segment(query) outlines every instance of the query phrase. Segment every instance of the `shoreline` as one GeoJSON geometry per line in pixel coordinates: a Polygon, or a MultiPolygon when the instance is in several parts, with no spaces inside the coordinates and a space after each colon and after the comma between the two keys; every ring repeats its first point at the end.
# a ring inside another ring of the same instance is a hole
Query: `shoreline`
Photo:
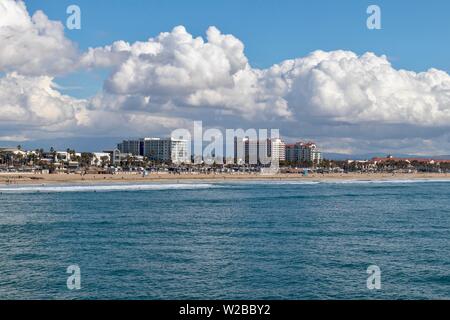
{"type": "Polygon", "coordinates": [[[278,174],[274,175],[252,174],[165,174],[151,174],[145,177],[135,174],[118,174],[110,175],[88,174],[82,176],[78,174],[44,174],[10,173],[6,174],[2,173],[0,176],[0,186],[21,185],[45,185],[84,184],[127,183],[150,183],[173,182],[180,183],[180,181],[188,183],[213,182],[234,181],[308,181],[312,182],[317,181],[379,181],[424,180],[435,180],[450,181],[450,174],[442,173],[397,173],[393,174],[385,173],[343,173],[312,174],[305,176],[294,174],[278,174]]]}

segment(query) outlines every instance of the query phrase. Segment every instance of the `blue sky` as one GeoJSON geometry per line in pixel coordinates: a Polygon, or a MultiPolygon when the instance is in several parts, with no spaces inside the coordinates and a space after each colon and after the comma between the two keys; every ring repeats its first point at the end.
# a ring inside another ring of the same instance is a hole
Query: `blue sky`
{"type": "MultiPolygon", "coordinates": [[[[26,2],[30,12],[41,9],[53,20],[65,21],[67,17],[66,9],[69,4],[77,4],[82,9],[82,30],[67,30],[65,35],[78,43],[81,49],[106,45],[118,40],[125,40],[131,42],[148,39],[164,31],[170,31],[175,25],[184,25],[191,34],[202,37],[209,26],[214,25],[224,33],[231,33],[245,43],[245,52],[254,68],[265,68],[289,58],[301,57],[316,49],[329,50],[346,49],[360,54],[368,51],[387,55],[395,67],[418,71],[424,71],[432,67],[446,71],[450,71],[450,43],[449,39],[450,29],[450,2],[445,0],[417,1],[398,0],[394,1],[329,0],[325,1],[309,1],[291,0],[287,1],[259,0],[244,1],[240,0],[214,1],[200,0],[190,1],[174,0],[170,1],[128,0],[76,0],[35,0],[26,2]],[[369,4],[378,4],[382,10],[382,30],[371,31],[366,28],[366,10],[369,4]]],[[[87,96],[95,94],[101,86],[99,79],[106,77],[107,72],[97,72],[72,75],[59,79],[59,83],[72,89],[68,90],[73,96],[87,96]],[[77,88],[82,81],[86,86],[81,90],[77,88]]]]}

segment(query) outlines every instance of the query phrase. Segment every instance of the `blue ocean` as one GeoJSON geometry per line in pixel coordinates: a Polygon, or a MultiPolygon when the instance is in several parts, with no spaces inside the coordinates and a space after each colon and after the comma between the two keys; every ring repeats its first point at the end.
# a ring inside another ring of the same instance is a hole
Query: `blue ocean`
{"type": "Polygon", "coordinates": [[[249,181],[216,183],[165,183],[88,186],[0,186],[0,299],[450,299],[450,182],[429,181],[353,182],[316,182],[249,181]],[[368,290],[366,268],[375,264],[381,271],[381,289],[368,290]],[[69,290],[67,267],[76,264],[80,269],[81,289],[69,290]]]}

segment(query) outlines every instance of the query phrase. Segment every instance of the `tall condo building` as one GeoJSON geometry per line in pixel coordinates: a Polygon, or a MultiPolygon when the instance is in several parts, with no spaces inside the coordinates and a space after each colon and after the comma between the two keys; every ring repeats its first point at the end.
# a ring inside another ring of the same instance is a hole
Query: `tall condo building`
{"type": "Polygon", "coordinates": [[[284,141],[280,139],[272,139],[269,144],[271,148],[270,152],[270,156],[273,158],[276,158],[280,161],[284,161],[286,160],[285,147],[286,147],[284,141]]]}
{"type": "Polygon", "coordinates": [[[143,139],[127,140],[123,141],[117,145],[117,149],[124,154],[130,154],[134,156],[146,156],[149,160],[166,163],[190,163],[191,159],[189,154],[188,141],[184,140],[168,138],[141,138],[143,139]]]}
{"type": "Polygon", "coordinates": [[[134,156],[143,156],[144,154],[144,139],[138,139],[134,140],[125,140],[120,143],[117,145],[117,149],[122,153],[127,154],[131,154],[134,156]]]}
{"type": "Polygon", "coordinates": [[[188,140],[175,139],[171,138],[145,138],[144,140],[143,155],[150,160],[159,162],[180,164],[183,163],[191,163],[189,152],[188,140]]]}
{"type": "Polygon", "coordinates": [[[234,155],[235,163],[240,164],[246,163],[247,164],[270,164],[273,160],[284,161],[285,159],[285,146],[284,142],[280,139],[252,140],[248,138],[239,138],[235,137],[234,144],[234,155]]]}
{"type": "Polygon", "coordinates": [[[190,145],[190,141],[186,140],[170,138],[171,150],[171,157],[172,163],[180,164],[185,163],[191,163],[191,156],[189,151],[190,145]]]}
{"type": "Polygon", "coordinates": [[[127,140],[123,141],[117,145],[117,149],[124,154],[130,154],[134,156],[145,156],[150,160],[165,163],[190,163],[191,159],[189,154],[188,141],[184,140],[168,138],[141,138],[143,139],[127,140]]]}
{"type": "Polygon", "coordinates": [[[285,146],[285,160],[287,161],[296,163],[301,162],[310,162],[318,164],[322,161],[322,154],[318,149],[315,143],[311,142],[306,143],[298,142],[294,144],[290,144],[285,146]]]}

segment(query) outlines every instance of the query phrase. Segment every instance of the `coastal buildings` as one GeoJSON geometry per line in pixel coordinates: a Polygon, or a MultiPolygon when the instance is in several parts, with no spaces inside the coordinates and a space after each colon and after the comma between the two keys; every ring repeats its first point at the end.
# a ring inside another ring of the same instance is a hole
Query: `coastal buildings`
{"type": "MultiPolygon", "coordinates": [[[[234,163],[240,165],[244,164],[263,165],[269,164],[275,159],[279,162],[287,161],[293,163],[310,163],[317,165],[321,163],[322,159],[322,154],[315,143],[311,142],[300,142],[286,145],[282,139],[269,139],[259,140],[257,139],[234,137],[234,163]]],[[[132,140],[125,140],[118,144],[117,149],[124,154],[130,154],[134,156],[142,156],[154,162],[167,163],[191,163],[191,158],[189,152],[189,141],[170,138],[141,138],[132,140]]]]}
{"type": "Polygon", "coordinates": [[[322,154],[318,149],[315,143],[310,142],[302,145],[301,151],[302,149],[302,159],[304,159],[304,161],[308,161],[313,163],[315,164],[319,164],[322,160],[322,154]]]}
{"type": "Polygon", "coordinates": [[[164,163],[190,163],[191,161],[188,151],[188,141],[179,139],[169,138],[140,138],[142,139],[130,140],[125,140],[118,144],[117,149],[124,154],[130,154],[134,156],[142,156],[147,158],[152,161],[164,163]]]}
{"type": "Polygon", "coordinates": [[[247,138],[239,138],[235,137],[234,144],[234,162],[237,164],[270,164],[274,160],[281,161],[285,161],[285,143],[280,139],[276,139],[254,140],[247,138]]]}
{"type": "Polygon", "coordinates": [[[144,154],[144,139],[137,139],[135,140],[125,140],[118,144],[117,149],[122,153],[127,154],[131,154],[134,156],[143,156],[144,154]]]}
{"type": "Polygon", "coordinates": [[[143,155],[149,159],[149,160],[164,163],[173,163],[178,164],[191,162],[190,156],[188,153],[188,141],[179,139],[169,138],[143,138],[144,144],[143,151],[143,155]]]}
{"type": "Polygon", "coordinates": [[[222,165],[222,169],[230,169],[234,164],[235,168],[243,167],[249,169],[260,171],[273,166],[290,166],[300,164],[316,168],[320,165],[322,158],[321,153],[313,142],[305,143],[299,142],[292,145],[286,145],[282,139],[254,139],[250,137],[234,139],[234,149],[229,150],[231,155],[224,155],[220,149],[218,155],[215,148],[207,155],[191,155],[191,141],[172,138],[153,138],[128,139],[118,143],[117,148],[100,152],[87,152],[79,153],[69,148],[65,151],[58,151],[51,147],[49,152],[39,148],[33,151],[22,151],[20,145],[16,148],[0,148],[0,165],[3,169],[32,167],[38,169],[46,169],[52,172],[64,172],[71,173],[83,170],[93,171],[97,168],[102,171],[113,169],[117,171],[128,170],[141,171],[150,168],[186,167],[192,169],[193,159],[200,158],[195,164],[201,164],[205,169],[210,165],[217,169],[222,165]],[[210,157],[218,161],[205,161],[204,157],[210,157]]]}
{"type": "MultiPolygon", "coordinates": [[[[419,172],[436,173],[450,173],[450,160],[440,157],[434,159],[417,157],[401,158],[390,156],[368,160],[323,160],[315,144],[311,143],[300,143],[284,146],[282,139],[264,140],[235,139],[236,147],[234,151],[242,157],[236,163],[232,157],[225,164],[218,162],[199,162],[193,165],[188,156],[189,141],[173,139],[144,138],[144,149],[149,157],[122,152],[118,149],[101,152],[75,152],[75,150],[55,151],[52,147],[49,152],[42,149],[29,151],[19,148],[0,148],[0,173],[58,173],[77,174],[96,173],[100,174],[115,173],[130,173],[143,174],[148,172],[173,173],[227,173],[248,173],[277,174],[271,170],[273,162],[266,163],[270,166],[260,162],[261,158],[259,152],[275,158],[280,157],[279,172],[297,174],[304,174],[305,170],[320,173],[340,173],[344,172],[355,173],[415,173],[419,172]],[[250,156],[255,157],[260,163],[249,163],[250,156]],[[243,151],[239,153],[237,146],[240,142],[243,151]],[[287,152],[284,158],[288,161],[283,162],[283,151],[287,152]]],[[[215,152],[210,155],[216,157],[215,152]]]]}
{"type": "Polygon", "coordinates": [[[286,146],[283,140],[281,139],[272,139],[270,144],[271,148],[270,150],[270,154],[273,158],[277,158],[280,161],[285,161],[286,159],[286,146]]]}
{"type": "Polygon", "coordinates": [[[188,143],[190,143],[186,140],[176,139],[171,138],[169,142],[171,146],[171,157],[172,163],[179,164],[185,163],[186,164],[191,162],[190,155],[188,151],[189,149],[188,143]]]}
{"type": "Polygon", "coordinates": [[[285,160],[289,162],[296,163],[301,163],[310,162],[314,164],[320,164],[323,159],[322,154],[318,149],[316,144],[312,142],[306,142],[308,143],[300,142],[296,142],[298,143],[286,145],[285,150],[285,160]]]}
{"type": "Polygon", "coordinates": [[[54,161],[57,162],[58,162],[65,161],[63,162],[75,161],[79,158],[81,157],[81,153],[72,152],[64,151],[57,151],[53,152],[53,155],[49,155],[54,157],[54,161]]]}
{"type": "Polygon", "coordinates": [[[95,152],[90,155],[92,155],[91,160],[91,166],[96,166],[101,167],[111,163],[111,154],[106,152],[95,152]]]}
{"type": "Polygon", "coordinates": [[[12,156],[24,156],[28,153],[20,149],[16,148],[0,148],[0,152],[5,155],[8,154],[12,156]]]}
{"type": "Polygon", "coordinates": [[[171,140],[167,139],[155,138],[145,138],[144,141],[143,155],[152,161],[167,163],[172,161],[171,145],[171,140]]]}
{"type": "Polygon", "coordinates": [[[113,149],[111,150],[106,150],[102,152],[106,154],[107,154],[109,158],[110,164],[114,166],[121,165],[122,162],[127,161],[127,159],[133,156],[131,153],[123,153],[121,150],[117,149],[113,149]]]}

